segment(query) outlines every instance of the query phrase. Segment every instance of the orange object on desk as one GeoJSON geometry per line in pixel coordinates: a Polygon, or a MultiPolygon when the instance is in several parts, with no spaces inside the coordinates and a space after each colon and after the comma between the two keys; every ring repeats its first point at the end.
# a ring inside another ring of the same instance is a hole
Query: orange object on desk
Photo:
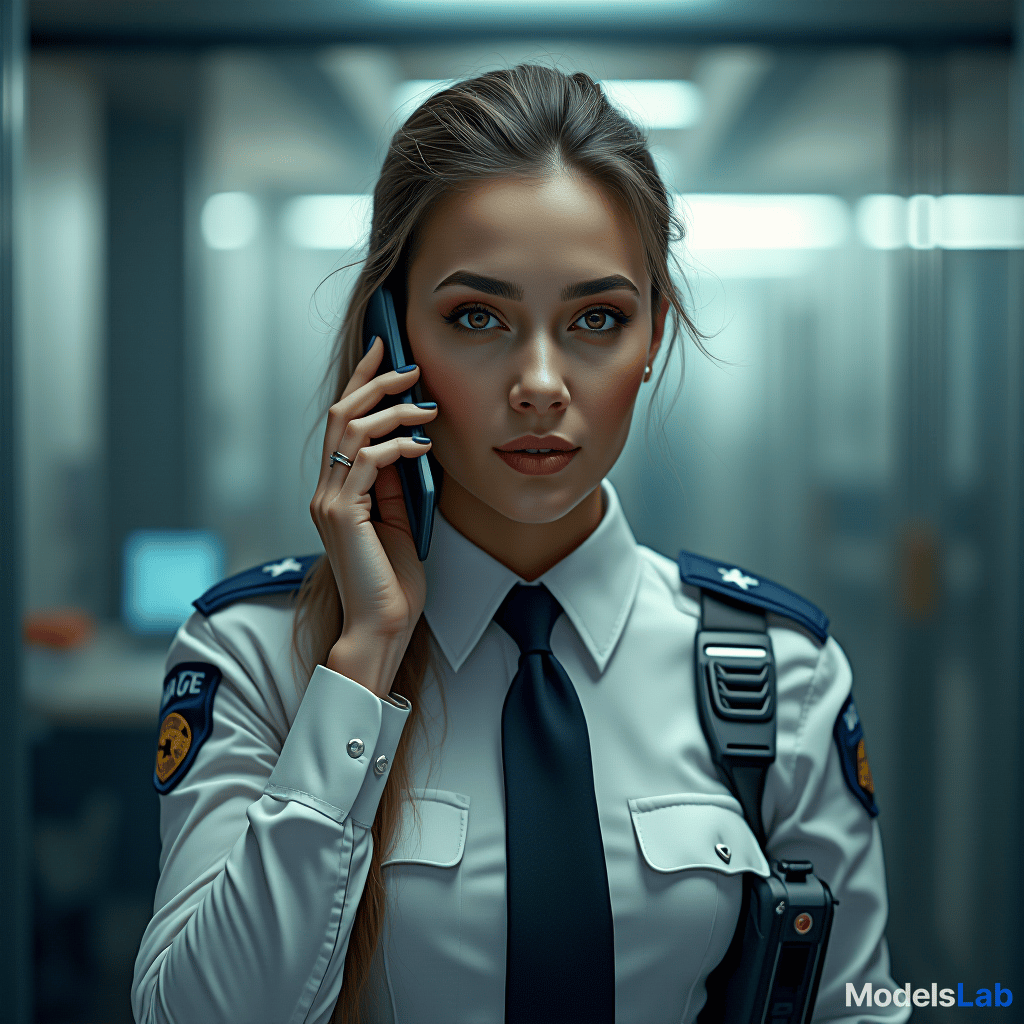
{"type": "Polygon", "coordinates": [[[23,639],[25,643],[44,647],[67,650],[85,646],[94,636],[96,627],[93,617],[87,612],[73,608],[64,609],[45,609],[25,614],[23,621],[23,639]]]}

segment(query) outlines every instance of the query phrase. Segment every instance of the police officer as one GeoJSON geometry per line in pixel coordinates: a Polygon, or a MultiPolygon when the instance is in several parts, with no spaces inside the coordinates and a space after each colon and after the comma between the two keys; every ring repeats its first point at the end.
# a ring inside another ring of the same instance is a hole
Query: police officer
{"type": "MultiPolygon", "coordinates": [[[[204,594],[169,650],[155,772],[164,841],[154,915],[140,947],[132,1001],[137,1021],[345,1021],[653,1024],[695,1020],[705,1002],[705,984],[736,932],[746,871],[766,877],[769,864],[737,801],[717,775],[698,717],[693,665],[700,596],[674,562],[636,543],[607,474],[624,447],[638,390],[651,376],[669,313],[697,339],[668,270],[669,204],[640,136],[587,78],[526,65],[469,81],[430,99],[395,136],[377,186],[369,254],[338,341],[335,400],[328,413],[320,477],[310,508],[326,554],[260,565],[204,594]],[[429,448],[444,482],[427,561],[417,560],[395,464],[429,448]],[[414,363],[379,375],[381,342],[362,354],[360,331],[368,296],[385,279],[397,286],[414,363]],[[380,406],[418,381],[431,402],[380,406]],[[423,425],[432,445],[390,434],[400,426],[423,425]]],[[[845,984],[893,988],[884,933],[887,910],[881,843],[867,765],[850,761],[855,724],[849,664],[812,607],[796,598],[773,606],[768,622],[777,675],[777,751],[759,806],[769,857],[811,860],[839,902],[815,1013],[818,1020],[905,1020],[904,1008],[846,1008],[845,984]]],[[[724,563],[719,575],[738,599],[756,604],[767,582],[724,563]]]]}

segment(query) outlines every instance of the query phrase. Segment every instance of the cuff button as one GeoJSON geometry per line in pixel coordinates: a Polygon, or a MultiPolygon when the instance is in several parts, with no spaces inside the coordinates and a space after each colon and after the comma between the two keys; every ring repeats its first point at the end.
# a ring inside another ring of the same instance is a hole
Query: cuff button
{"type": "Polygon", "coordinates": [[[350,757],[357,758],[363,754],[364,750],[364,744],[362,740],[358,738],[352,738],[347,745],[347,750],[350,757]]]}
{"type": "Polygon", "coordinates": [[[382,776],[387,771],[389,762],[386,755],[380,755],[374,763],[374,771],[378,776],[382,776]]]}

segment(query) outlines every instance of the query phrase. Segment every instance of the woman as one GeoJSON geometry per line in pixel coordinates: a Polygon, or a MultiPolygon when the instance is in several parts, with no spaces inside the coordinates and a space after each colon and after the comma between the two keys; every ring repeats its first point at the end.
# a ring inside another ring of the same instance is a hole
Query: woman
{"type": "MultiPolygon", "coordinates": [[[[667,317],[701,343],[669,273],[670,205],[641,135],[588,77],[526,65],[464,82],[427,100],[394,137],[375,190],[370,249],[336,346],[320,477],[310,506],[326,556],[260,566],[206,594],[170,649],[155,781],[162,794],[163,855],[154,915],[139,951],[133,999],[138,1022],[186,1021],[613,1022],[693,1021],[704,1003],[706,978],[726,952],[739,918],[743,871],[767,874],[766,862],[736,800],[718,778],[698,721],[692,663],[699,599],[672,561],[636,544],[606,475],[624,446],[636,397],[664,341],[667,317]],[[430,555],[421,565],[411,539],[395,463],[425,452],[412,437],[379,440],[400,425],[424,427],[442,484],[430,555]],[[404,314],[414,365],[379,375],[380,339],[364,355],[360,339],[367,299],[381,282],[390,285],[404,314]],[[381,398],[418,382],[429,401],[376,410],[381,398]],[[373,488],[382,520],[370,521],[373,488]]],[[[846,1009],[846,983],[889,988],[884,871],[873,805],[844,778],[832,728],[849,705],[850,669],[836,643],[774,616],[769,622],[778,675],[778,750],[760,805],[770,856],[811,859],[840,902],[817,1005],[817,1019],[903,1020],[909,1010],[846,1009]]]]}

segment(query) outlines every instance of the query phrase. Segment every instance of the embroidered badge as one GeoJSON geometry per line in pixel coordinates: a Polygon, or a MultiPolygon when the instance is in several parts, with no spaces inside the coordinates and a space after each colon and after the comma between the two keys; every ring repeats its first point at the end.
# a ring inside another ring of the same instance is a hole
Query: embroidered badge
{"type": "Polygon", "coordinates": [[[159,782],[165,783],[184,759],[191,745],[192,734],[186,720],[175,711],[166,716],[162,722],[158,742],[155,772],[159,782]]]}
{"type": "Polygon", "coordinates": [[[850,789],[872,817],[876,816],[879,812],[874,796],[874,784],[866,753],[863,729],[851,693],[844,703],[836,720],[833,731],[844,777],[850,789]]]}
{"type": "Polygon", "coordinates": [[[162,794],[170,792],[184,776],[195,759],[199,749],[209,736],[212,726],[212,710],[214,695],[222,677],[220,669],[210,663],[186,662],[175,665],[165,678],[160,713],[160,725],[153,779],[156,790],[162,794]]]}

